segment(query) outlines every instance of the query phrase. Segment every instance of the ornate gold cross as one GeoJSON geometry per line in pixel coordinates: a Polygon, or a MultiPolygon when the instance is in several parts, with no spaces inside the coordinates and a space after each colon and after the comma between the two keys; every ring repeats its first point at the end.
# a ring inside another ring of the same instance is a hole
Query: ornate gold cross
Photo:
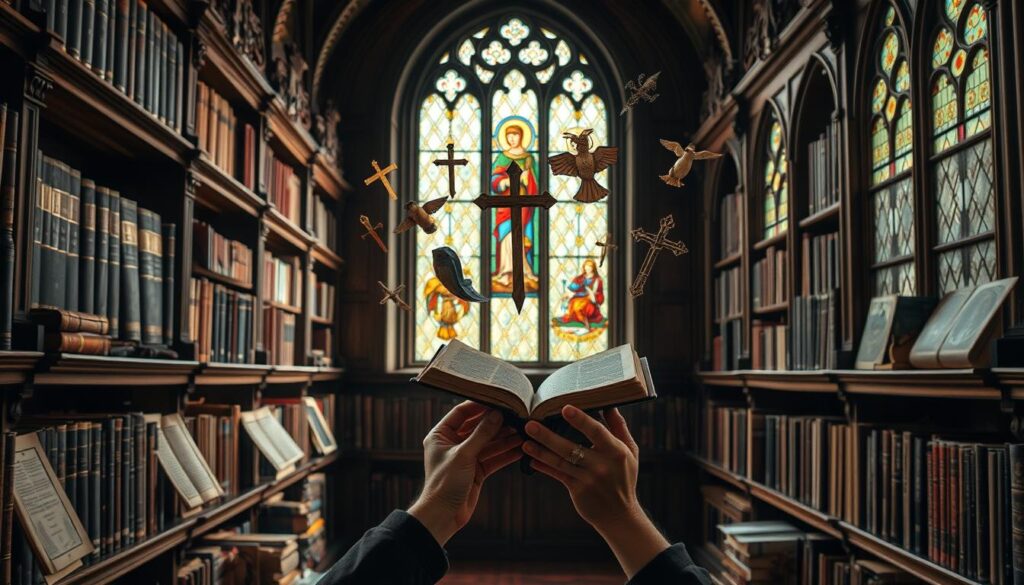
{"type": "Polygon", "coordinates": [[[391,200],[397,200],[397,195],[386,175],[391,172],[397,170],[397,164],[393,163],[382,169],[380,167],[377,161],[373,160],[371,164],[376,173],[372,175],[364,180],[364,184],[368,186],[379,179],[384,186],[391,200]]]}

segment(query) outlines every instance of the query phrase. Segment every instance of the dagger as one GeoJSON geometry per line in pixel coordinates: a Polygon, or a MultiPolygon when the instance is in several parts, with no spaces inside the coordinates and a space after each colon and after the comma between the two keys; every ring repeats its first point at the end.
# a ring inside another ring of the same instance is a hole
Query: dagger
{"type": "Polygon", "coordinates": [[[367,235],[371,236],[373,239],[386,255],[389,250],[375,230],[383,228],[383,226],[379,221],[375,226],[371,225],[369,218],[365,215],[360,215],[359,220],[364,227],[367,233],[361,235],[361,239],[365,239],[367,235]]]}

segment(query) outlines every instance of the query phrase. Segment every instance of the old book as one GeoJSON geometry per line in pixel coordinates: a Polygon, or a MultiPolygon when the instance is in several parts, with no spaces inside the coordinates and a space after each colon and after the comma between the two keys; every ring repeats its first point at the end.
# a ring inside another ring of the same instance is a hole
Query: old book
{"type": "Polygon", "coordinates": [[[56,352],[92,355],[108,355],[111,347],[111,340],[109,336],[89,333],[71,332],[47,332],[44,337],[44,350],[48,352],[56,352]]]}
{"type": "Polygon", "coordinates": [[[916,368],[940,368],[939,351],[950,330],[957,315],[976,288],[972,286],[956,290],[949,293],[942,299],[932,313],[914,344],[910,356],[910,362],[916,368]]]}
{"type": "Polygon", "coordinates": [[[65,295],[63,307],[72,310],[78,311],[79,239],[80,235],[79,218],[79,211],[81,176],[80,171],[74,169],[61,162],[65,183],[61,213],[62,221],[62,247],[66,255],[65,263],[64,286],[65,295]]]}
{"type": "Polygon", "coordinates": [[[56,9],[54,25],[54,31],[60,39],[61,43],[66,46],[66,40],[68,37],[68,4],[69,0],[56,0],[56,9]]]}
{"type": "Polygon", "coordinates": [[[111,502],[113,523],[111,527],[113,543],[113,551],[120,551],[123,545],[123,527],[124,523],[123,508],[124,488],[123,479],[123,460],[126,454],[124,447],[125,438],[124,419],[119,416],[114,416],[114,432],[111,440],[113,451],[113,494],[111,502]]]}
{"type": "Polygon", "coordinates": [[[319,453],[326,455],[337,449],[337,443],[333,434],[315,398],[307,396],[302,398],[309,426],[311,438],[319,453]]]}
{"type": "Polygon", "coordinates": [[[174,343],[174,333],[173,326],[174,322],[175,270],[176,223],[163,223],[161,227],[162,233],[162,295],[163,299],[162,320],[163,343],[169,346],[174,343]]]}
{"type": "Polygon", "coordinates": [[[53,158],[48,157],[44,158],[44,180],[49,187],[49,210],[50,214],[48,244],[43,253],[49,252],[49,257],[44,260],[45,273],[43,283],[44,287],[48,294],[43,299],[44,304],[61,307],[65,306],[66,253],[67,247],[67,227],[66,220],[62,215],[67,206],[64,194],[67,187],[66,175],[63,171],[63,165],[53,158]]]}
{"type": "Polygon", "coordinates": [[[79,251],[79,283],[78,290],[79,310],[88,313],[94,313],[95,277],[96,219],[95,183],[91,180],[83,178],[81,182],[81,201],[79,251]]]}
{"type": "Polygon", "coordinates": [[[142,344],[163,344],[163,320],[162,316],[163,306],[163,254],[160,216],[154,212],[139,207],[139,238],[138,243],[140,290],[140,307],[142,344]]]}
{"type": "Polygon", "coordinates": [[[137,31],[136,33],[137,20],[138,0],[128,0],[127,27],[127,44],[126,48],[127,54],[125,89],[125,93],[130,100],[134,99],[135,83],[135,71],[136,49],[137,31]]]}
{"type": "Polygon", "coordinates": [[[138,5],[136,9],[136,20],[135,29],[136,33],[135,44],[135,77],[133,97],[134,101],[142,106],[146,103],[147,77],[147,63],[146,59],[148,48],[147,36],[148,16],[148,8],[145,0],[138,0],[138,5]]]}
{"type": "MultiPolygon", "coordinates": [[[[16,186],[15,176],[17,169],[18,122],[19,116],[18,112],[8,109],[6,104],[0,104],[0,137],[3,141],[0,153],[0,350],[10,350],[12,345],[13,307],[15,250],[14,235],[16,186]]],[[[32,254],[35,254],[35,243],[32,254]]]]}
{"type": "Polygon", "coordinates": [[[108,217],[108,270],[107,293],[107,315],[110,326],[110,337],[115,338],[120,337],[120,321],[122,313],[120,308],[121,292],[121,200],[118,192],[110,190],[108,217]]]}
{"type": "Polygon", "coordinates": [[[41,306],[41,290],[44,268],[42,264],[45,233],[44,218],[48,218],[48,211],[44,213],[47,202],[47,189],[43,182],[42,159],[41,152],[36,158],[35,207],[33,211],[32,222],[32,242],[30,271],[31,275],[29,307],[41,306]]]}
{"type": "Polygon", "coordinates": [[[275,471],[274,476],[280,477],[294,470],[295,464],[302,459],[305,454],[283,427],[268,407],[263,407],[253,411],[242,412],[240,416],[242,425],[255,446],[275,471]]]}
{"type": "Polygon", "coordinates": [[[185,68],[183,43],[175,37],[175,73],[174,90],[172,93],[174,97],[174,128],[180,132],[182,128],[183,114],[183,94],[184,72],[185,68]]]}
{"type": "Polygon", "coordinates": [[[942,368],[971,368],[988,367],[990,360],[990,342],[1001,329],[1001,319],[994,319],[1016,284],[1018,277],[1012,277],[979,285],[973,292],[955,318],[939,351],[939,361],[942,368]]]}
{"type": "Polygon", "coordinates": [[[83,0],[80,51],[80,59],[85,66],[91,69],[93,65],[92,61],[94,38],[94,28],[95,8],[96,0],[83,0]]]}
{"type": "Polygon", "coordinates": [[[159,19],[152,10],[148,15],[148,31],[147,42],[148,46],[147,63],[148,70],[147,75],[148,88],[147,89],[147,100],[145,106],[146,110],[151,113],[155,113],[157,108],[159,91],[159,50],[162,30],[159,19]]]}
{"type": "Polygon", "coordinates": [[[58,332],[81,332],[102,335],[109,333],[109,321],[104,317],[92,314],[55,308],[34,308],[29,311],[29,318],[38,325],[42,325],[47,331],[58,332]]]}
{"type": "Polygon", "coordinates": [[[105,187],[96,185],[96,227],[95,266],[93,300],[94,304],[93,308],[95,314],[107,319],[109,333],[108,304],[108,293],[109,271],[108,267],[109,243],[109,217],[110,191],[105,187]]]}
{"type": "Polygon", "coordinates": [[[91,458],[89,482],[90,504],[90,512],[88,530],[92,540],[93,548],[91,559],[94,562],[99,559],[101,552],[102,524],[102,489],[103,457],[102,424],[98,422],[91,422],[90,427],[90,452],[91,458]]]}
{"type": "Polygon", "coordinates": [[[558,414],[564,405],[571,404],[585,410],[615,406],[655,398],[656,394],[645,357],[640,359],[630,345],[624,345],[575,362],[556,370],[535,390],[527,377],[516,367],[504,361],[474,349],[455,339],[437,351],[432,359],[416,377],[415,381],[510,412],[523,419],[542,419],[558,414]]]}
{"type": "Polygon", "coordinates": [[[68,16],[67,35],[65,41],[66,50],[73,58],[80,59],[81,38],[83,11],[83,0],[68,0],[68,16]]]}
{"type": "Polygon", "coordinates": [[[58,488],[57,478],[34,432],[16,437],[13,498],[18,517],[27,539],[46,576],[47,583],[54,582],[81,565],[81,559],[92,552],[91,540],[82,525],[66,494],[58,488]]]}
{"type": "Polygon", "coordinates": [[[119,338],[128,341],[141,341],[141,312],[139,262],[138,206],[135,201],[122,197],[121,204],[121,230],[120,234],[121,250],[121,314],[119,320],[119,338]]]}
{"type": "Polygon", "coordinates": [[[95,16],[93,30],[93,45],[91,53],[91,57],[92,69],[98,76],[103,77],[106,66],[106,50],[107,42],[109,9],[111,0],[95,0],[95,16]]]}
{"type": "Polygon", "coordinates": [[[102,73],[102,78],[109,83],[112,83],[114,78],[113,74],[115,65],[115,42],[117,37],[116,22],[117,0],[109,0],[107,11],[107,28],[105,52],[106,53],[105,60],[106,65],[102,73]]]}
{"type": "MultiPolygon", "coordinates": [[[[159,449],[163,450],[162,445],[166,442],[169,453],[178,463],[182,472],[175,472],[178,477],[171,479],[179,493],[191,507],[213,500],[224,494],[215,476],[202,456],[179,414],[171,414],[162,417],[157,441],[159,449]],[[184,474],[183,479],[179,474],[184,474]],[[192,489],[188,489],[189,484],[192,489]]],[[[161,455],[161,461],[169,477],[171,474],[161,455]]]]}
{"type": "Polygon", "coordinates": [[[856,359],[856,369],[897,369],[909,367],[909,355],[914,342],[935,305],[935,300],[927,297],[913,297],[889,295],[873,298],[870,306],[856,359]]]}
{"type": "Polygon", "coordinates": [[[116,0],[116,5],[113,11],[115,16],[114,20],[115,26],[115,59],[113,80],[115,87],[124,93],[127,89],[128,38],[129,0],[116,0]]]}

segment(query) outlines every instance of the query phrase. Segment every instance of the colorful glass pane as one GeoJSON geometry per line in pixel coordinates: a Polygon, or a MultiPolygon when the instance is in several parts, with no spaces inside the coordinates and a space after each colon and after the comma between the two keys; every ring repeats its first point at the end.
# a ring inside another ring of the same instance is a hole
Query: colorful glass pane
{"type": "Polygon", "coordinates": [[[913,163],[912,146],[913,139],[912,112],[911,100],[904,98],[900,105],[900,110],[896,125],[896,131],[894,139],[895,147],[896,166],[895,173],[900,173],[911,168],[913,163]]]}
{"type": "Polygon", "coordinates": [[[788,186],[786,176],[788,168],[788,162],[783,144],[784,140],[780,123],[773,116],[769,129],[765,169],[764,202],[764,237],[768,238],[784,232],[788,226],[788,186]]]}
{"type": "Polygon", "coordinates": [[[963,9],[966,0],[945,0],[945,11],[947,18],[954,23],[956,23],[959,16],[963,9]]]}
{"type": "Polygon", "coordinates": [[[955,77],[959,77],[965,69],[967,61],[967,54],[965,50],[959,49],[955,53],[951,62],[951,71],[955,77]]]}
{"type": "Polygon", "coordinates": [[[941,75],[933,82],[932,93],[933,125],[934,147],[935,152],[940,152],[951,146],[957,142],[956,126],[958,119],[958,108],[955,87],[947,75],[941,75]]]}
{"type": "Polygon", "coordinates": [[[910,85],[910,78],[909,65],[905,59],[901,59],[900,63],[897,67],[897,70],[895,82],[895,90],[899,92],[905,92],[909,91],[910,85]]]}
{"type": "Polygon", "coordinates": [[[990,92],[988,58],[988,48],[982,47],[976,54],[973,60],[971,71],[968,75],[964,98],[964,106],[966,122],[965,127],[965,136],[970,137],[986,129],[991,125],[990,104],[990,92]]]}
{"type": "Polygon", "coordinates": [[[873,185],[887,180],[891,176],[890,161],[890,149],[888,128],[883,117],[876,117],[872,125],[872,156],[873,172],[872,179],[873,185]]]}
{"type": "Polygon", "coordinates": [[[886,35],[883,42],[880,58],[880,64],[883,71],[887,76],[891,73],[900,49],[900,44],[897,36],[895,32],[889,31],[886,35]]]}
{"type": "Polygon", "coordinates": [[[769,144],[771,152],[774,153],[778,152],[782,141],[782,131],[781,126],[776,120],[772,124],[769,135],[769,144]]]}
{"type": "Polygon", "coordinates": [[[983,39],[987,33],[987,17],[986,12],[977,2],[970,7],[963,31],[963,36],[964,42],[968,45],[973,44],[983,39]]]}
{"type": "Polygon", "coordinates": [[[884,20],[884,25],[888,27],[888,26],[892,26],[895,20],[896,13],[894,7],[890,5],[887,9],[884,20]]]}
{"type": "Polygon", "coordinates": [[[537,79],[543,84],[546,84],[550,80],[554,73],[556,65],[553,63],[544,69],[536,72],[537,79]]]}
{"type": "Polygon", "coordinates": [[[895,96],[889,96],[886,102],[885,115],[887,120],[891,122],[896,112],[896,108],[897,104],[895,96]]]}
{"type": "Polygon", "coordinates": [[[945,27],[941,27],[936,34],[935,41],[933,45],[932,56],[932,63],[933,69],[937,69],[948,63],[953,47],[953,36],[949,29],[945,27]]]}
{"type": "Polygon", "coordinates": [[[494,76],[494,72],[483,67],[478,64],[477,63],[474,67],[476,73],[479,79],[485,84],[489,84],[494,76]]]}
{"type": "Polygon", "coordinates": [[[877,114],[881,111],[888,94],[888,87],[884,79],[879,78],[876,83],[872,95],[872,112],[877,114]]]}
{"type": "Polygon", "coordinates": [[[474,44],[470,39],[465,39],[459,47],[458,52],[458,58],[460,62],[467,66],[469,65],[472,58],[476,51],[474,44]]]}

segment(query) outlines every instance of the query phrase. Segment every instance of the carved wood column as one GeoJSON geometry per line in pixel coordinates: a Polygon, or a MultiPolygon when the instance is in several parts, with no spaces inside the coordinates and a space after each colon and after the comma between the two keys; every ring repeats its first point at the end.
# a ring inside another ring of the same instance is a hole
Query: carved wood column
{"type": "Polygon", "coordinates": [[[193,231],[193,223],[196,193],[200,185],[200,180],[194,171],[188,169],[185,173],[184,194],[182,198],[179,230],[176,254],[178,258],[177,277],[179,284],[177,294],[178,298],[175,327],[177,347],[183,356],[187,355],[195,360],[195,341],[191,335],[189,324],[191,320],[191,282],[193,231]]]}
{"type": "Polygon", "coordinates": [[[31,303],[30,299],[32,276],[37,267],[32,265],[32,235],[35,229],[34,224],[38,193],[36,185],[38,179],[39,151],[39,130],[42,111],[46,106],[47,93],[53,88],[53,81],[32,64],[27,64],[25,71],[19,126],[19,157],[16,184],[16,227],[15,279],[16,287],[14,298],[14,315],[16,320],[24,320],[31,303]]]}
{"type": "Polygon", "coordinates": [[[254,363],[264,364],[268,363],[264,340],[263,322],[264,308],[263,283],[265,277],[263,270],[265,251],[265,241],[270,229],[266,222],[265,212],[270,206],[266,206],[259,213],[256,244],[254,251],[253,274],[253,283],[255,300],[253,314],[253,327],[252,331],[254,342],[254,363]]]}

